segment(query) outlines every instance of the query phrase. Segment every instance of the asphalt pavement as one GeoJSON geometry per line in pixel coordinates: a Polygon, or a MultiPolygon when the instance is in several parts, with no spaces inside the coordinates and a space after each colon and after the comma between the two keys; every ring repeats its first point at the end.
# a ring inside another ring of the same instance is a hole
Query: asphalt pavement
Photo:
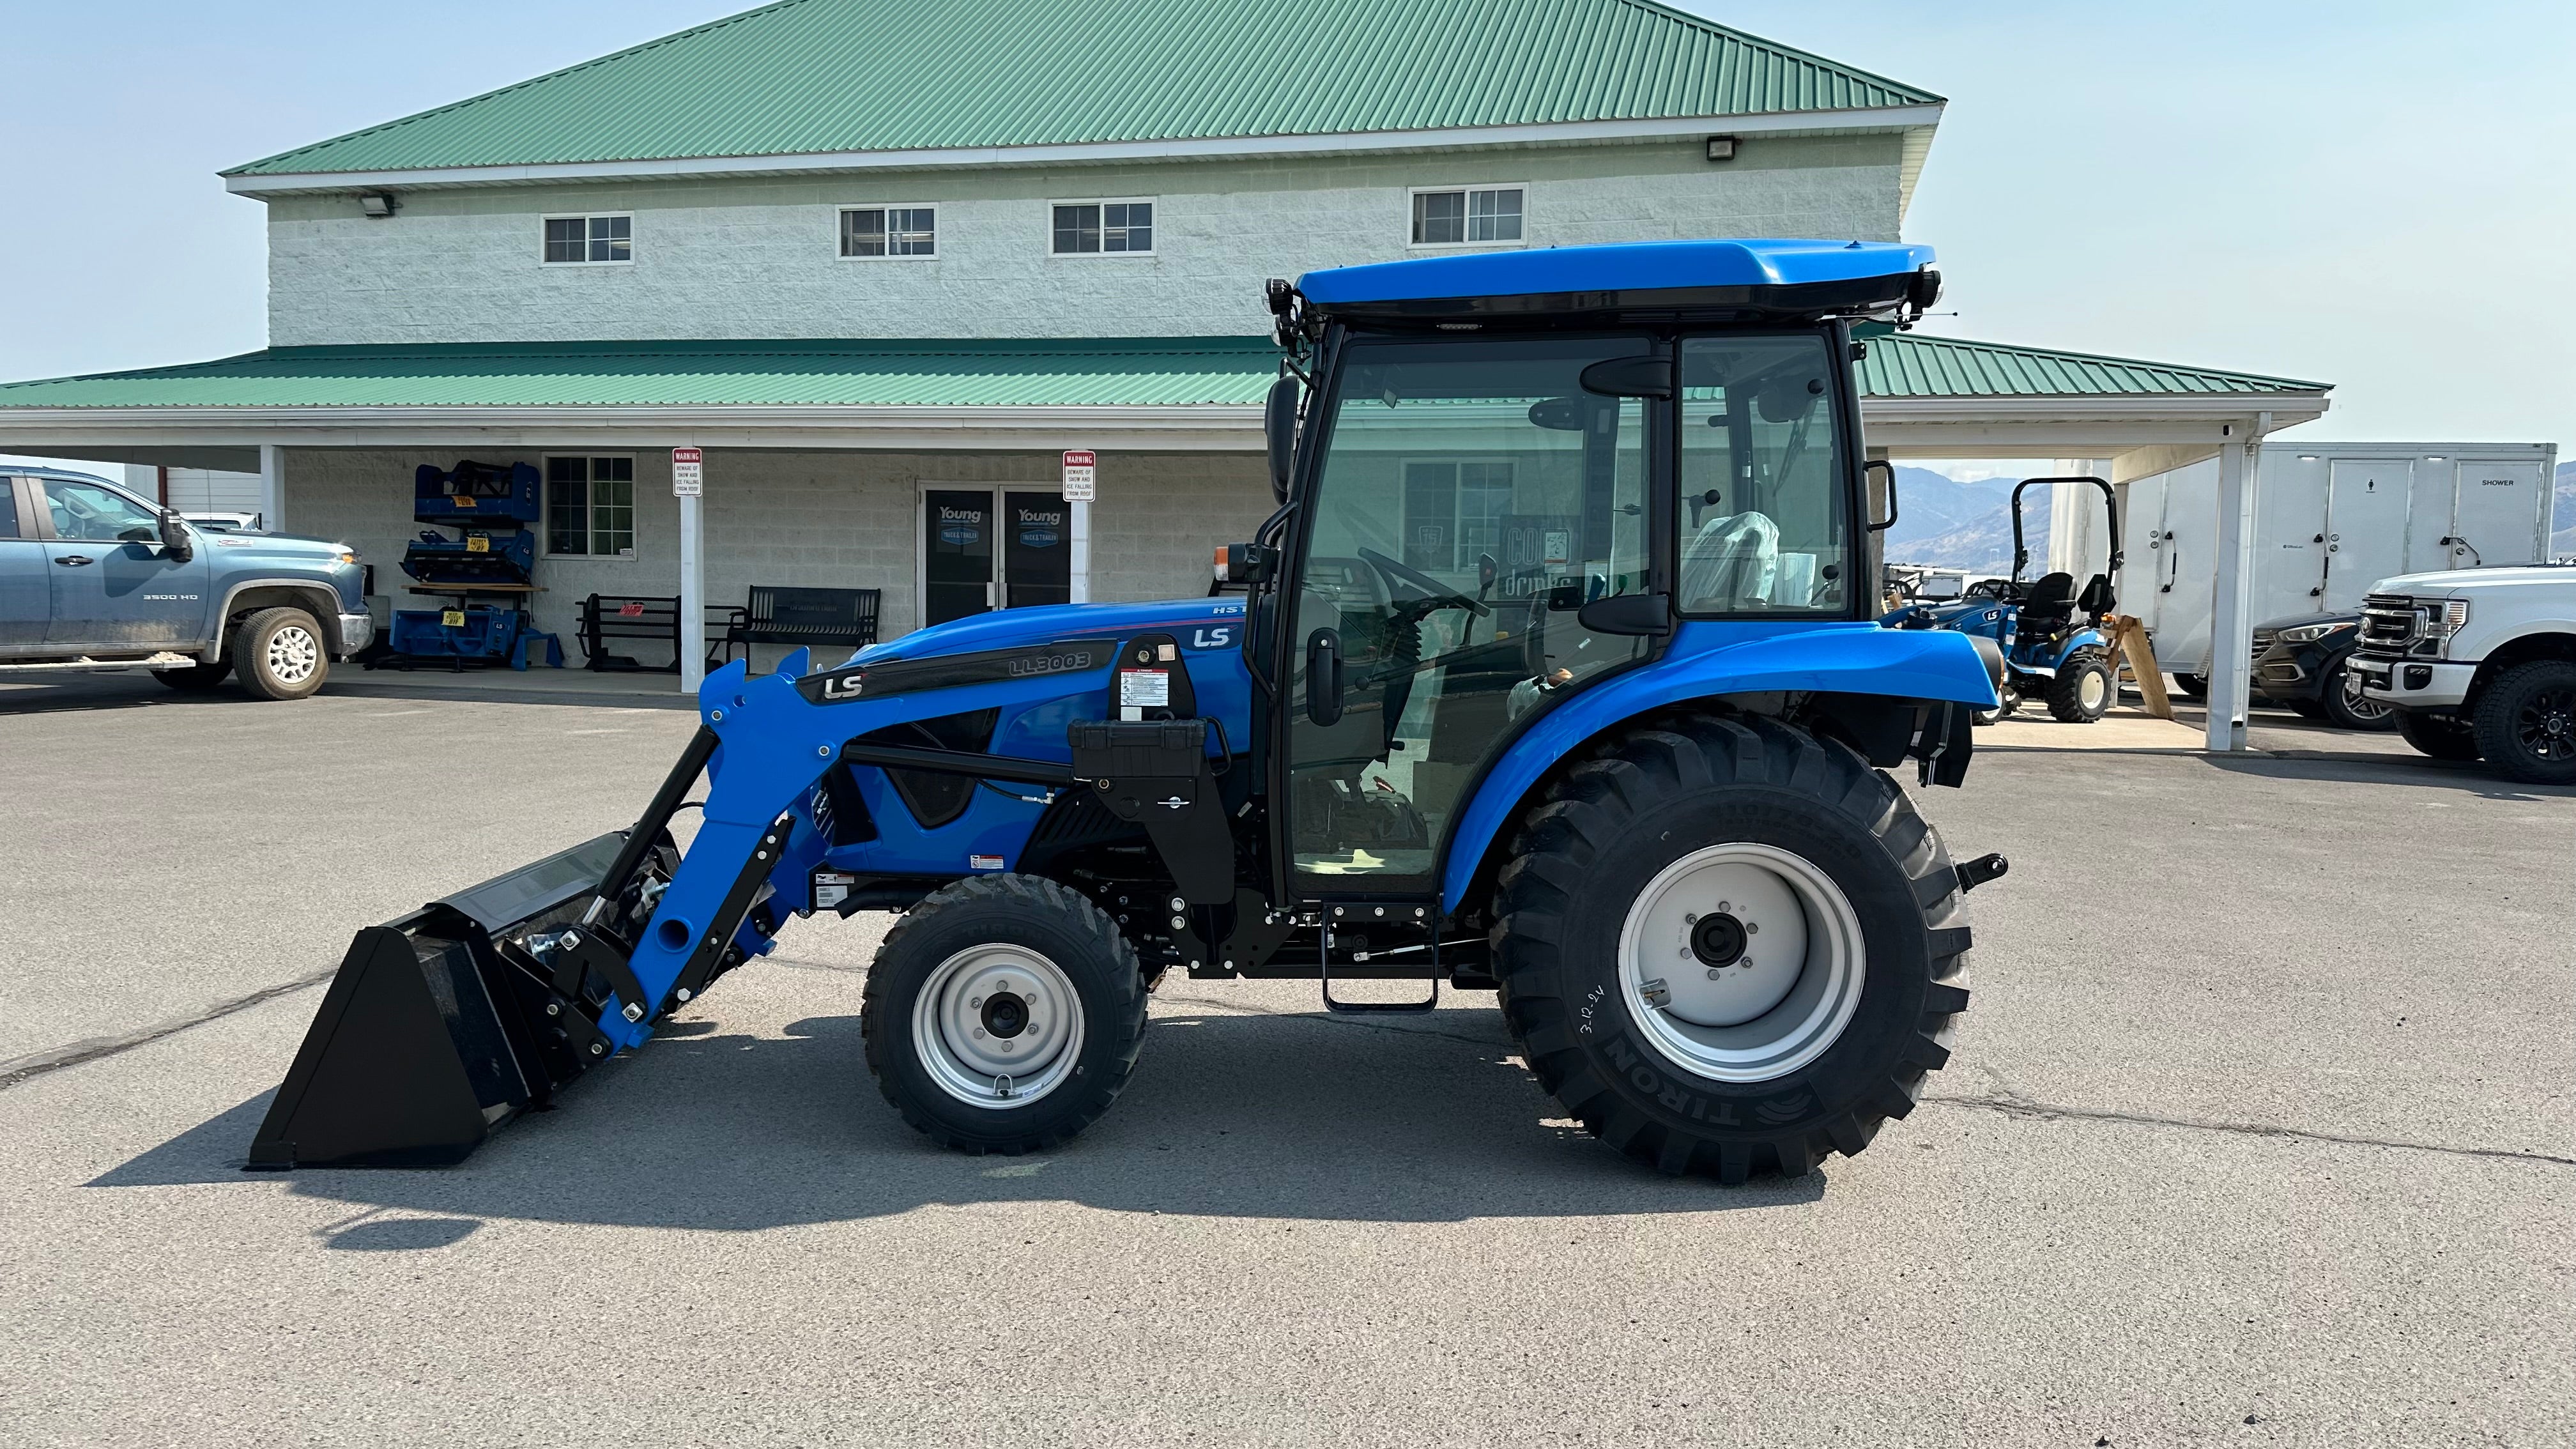
{"type": "Polygon", "coordinates": [[[860,986],[884,918],[798,923],[773,958],[729,977],[656,1039],[449,1171],[241,1174],[237,1165],[352,930],[630,819],[689,731],[685,712],[342,693],[276,706],[112,676],[0,687],[0,1163],[0,1440],[13,1445],[560,1444],[632,1437],[670,1445],[2563,1444],[2576,1437],[2576,793],[2513,788],[2475,770],[2364,750],[2253,760],[2035,750],[1982,755],[1965,790],[1918,792],[1957,853],[2007,852],[2013,872],[1975,895],[1974,999],[1953,1060],[1915,1115],[1807,1178],[1734,1188],[1656,1177],[1579,1134],[1527,1078],[1486,995],[1408,1019],[1326,1017],[1310,985],[1165,982],[1134,1087],[1098,1125],[1051,1157],[975,1160],[931,1149],[877,1095],[856,1040],[860,986]]]}

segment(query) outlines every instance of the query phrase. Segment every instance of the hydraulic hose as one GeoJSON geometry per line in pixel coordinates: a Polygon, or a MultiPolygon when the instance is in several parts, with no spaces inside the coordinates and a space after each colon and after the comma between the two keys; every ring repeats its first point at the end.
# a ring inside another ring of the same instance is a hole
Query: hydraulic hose
{"type": "Polygon", "coordinates": [[[599,885],[597,897],[584,915],[584,924],[597,924],[603,912],[621,898],[626,888],[704,770],[719,742],[716,733],[702,722],[632,830],[599,885]]]}

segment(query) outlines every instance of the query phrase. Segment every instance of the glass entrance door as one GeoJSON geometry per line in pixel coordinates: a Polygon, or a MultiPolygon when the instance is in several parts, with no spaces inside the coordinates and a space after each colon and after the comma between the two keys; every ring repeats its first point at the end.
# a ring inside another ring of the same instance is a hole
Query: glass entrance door
{"type": "Polygon", "coordinates": [[[1005,608],[1069,603],[1070,599],[1070,553],[1069,506],[1061,496],[1052,492],[1010,491],[1003,494],[1004,529],[1002,554],[1005,608]]]}
{"type": "Polygon", "coordinates": [[[990,489],[929,491],[924,494],[923,532],[923,625],[934,625],[988,611],[995,606],[994,494],[990,489]]]}

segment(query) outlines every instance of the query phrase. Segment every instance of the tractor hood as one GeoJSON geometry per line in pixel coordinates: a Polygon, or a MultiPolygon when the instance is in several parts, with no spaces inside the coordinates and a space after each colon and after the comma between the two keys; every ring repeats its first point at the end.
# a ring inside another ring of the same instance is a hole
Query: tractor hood
{"type": "Polygon", "coordinates": [[[1077,639],[1125,636],[1152,630],[1166,631],[1215,622],[1240,622],[1247,606],[1240,594],[1145,603],[1107,603],[1007,609],[927,627],[860,651],[849,663],[870,664],[940,657],[1077,639]]]}

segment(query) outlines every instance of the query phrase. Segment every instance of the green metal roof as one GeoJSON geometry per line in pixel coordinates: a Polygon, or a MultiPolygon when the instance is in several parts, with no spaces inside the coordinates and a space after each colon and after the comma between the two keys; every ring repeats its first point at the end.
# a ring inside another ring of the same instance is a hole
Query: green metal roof
{"type": "Polygon", "coordinates": [[[2327,391],[2332,384],[2254,374],[2178,366],[2070,352],[1973,341],[1908,332],[1874,336],[1859,370],[1865,395],[1884,398],[2191,395],[2327,391]]]}
{"type": "Polygon", "coordinates": [[[0,385],[0,416],[17,407],[286,407],[959,405],[1165,405],[1258,403],[1277,370],[1278,349],[1266,336],[1207,338],[878,341],[673,341],[284,347],[191,365],[0,385]]]}
{"type": "MultiPolygon", "coordinates": [[[[672,341],[287,347],[197,364],[0,385],[0,420],[18,408],[673,406],[1158,406],[1258,404],[1277,372],[1278,350],[1264,336],[1194,338],[872,341],[672,341]]],[[[2112,396],[2324,392],[2329,384],[1902,333],[1874,337],[1860,372],[1865,395],[1882,398],[2112,396]]]]}
{"type": "Polygon", "coordinates": [[[244,176],[1347,133],[1568,122],[1835,111],[1939,103],[1939,96],[1640,0],[1046,0],[784,0],[487,94],[253,162],[226,174],[244,176]]]}

